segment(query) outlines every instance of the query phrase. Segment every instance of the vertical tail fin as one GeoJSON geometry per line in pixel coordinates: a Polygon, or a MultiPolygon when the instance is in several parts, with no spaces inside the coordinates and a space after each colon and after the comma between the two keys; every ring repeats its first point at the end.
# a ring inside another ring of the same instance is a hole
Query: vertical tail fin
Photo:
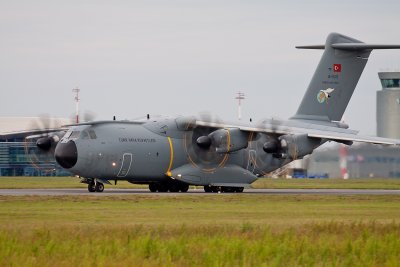
{"type": "Polygon", "coordinates": [[[347,106],[367,62],[370,54],[373,49],[393,49],[400,48],[400,45],[372,45],[366,44],[358,40],[336,33],[331,33],[327,38],[325,45],[307,46],[300,46],[296,48],[305,49],[325,49],[325,50],[310,83],[296,114],[292,119],[303,119],[333,121],[340,121],[347,106]]]}

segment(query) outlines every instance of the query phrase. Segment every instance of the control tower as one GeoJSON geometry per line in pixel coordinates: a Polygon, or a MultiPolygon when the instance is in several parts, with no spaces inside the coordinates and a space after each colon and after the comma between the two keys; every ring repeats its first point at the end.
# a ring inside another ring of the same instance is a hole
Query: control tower
{"type": "Polygon", "coordinates": [[[377,112],[376,116],[377,122],[377,136],[387,138],[400,139],[400,72],[379,72],[378,75],[382,85],[382,90],[377,91],[377,112]]]}

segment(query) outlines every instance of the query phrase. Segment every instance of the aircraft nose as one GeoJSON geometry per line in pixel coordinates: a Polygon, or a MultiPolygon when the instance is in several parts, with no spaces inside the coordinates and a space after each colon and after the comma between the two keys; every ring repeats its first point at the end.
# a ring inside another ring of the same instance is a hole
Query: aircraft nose
{"type": "Polygon", "coordinates": [[[59,165],[67,169],[71,168],[76,164],[78,155],[77,152],[77,147],[74,141],[71,140],[66,143],[58,143],[55,150],[55,158],[59,165]]]}

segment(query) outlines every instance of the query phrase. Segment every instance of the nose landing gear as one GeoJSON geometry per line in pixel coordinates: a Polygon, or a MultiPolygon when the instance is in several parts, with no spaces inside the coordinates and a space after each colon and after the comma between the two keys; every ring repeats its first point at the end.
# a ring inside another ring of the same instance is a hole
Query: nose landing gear
{"type": "Polygon", "coordinates": [[[96,182],[92,181],[88,183],[88,191],[91,192],[103,192],[104,190],[104,184],[99,182],[95,183],[96,182]]]}

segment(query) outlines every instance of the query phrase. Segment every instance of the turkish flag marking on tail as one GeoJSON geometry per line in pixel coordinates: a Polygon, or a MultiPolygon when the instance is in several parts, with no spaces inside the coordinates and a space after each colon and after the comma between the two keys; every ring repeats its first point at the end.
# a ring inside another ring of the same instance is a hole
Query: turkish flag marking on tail
{"type": "Polygon", "coordinates": [[[336,72],[341,72],[341,64],[333,64],[333,71],[336,72]]]}

